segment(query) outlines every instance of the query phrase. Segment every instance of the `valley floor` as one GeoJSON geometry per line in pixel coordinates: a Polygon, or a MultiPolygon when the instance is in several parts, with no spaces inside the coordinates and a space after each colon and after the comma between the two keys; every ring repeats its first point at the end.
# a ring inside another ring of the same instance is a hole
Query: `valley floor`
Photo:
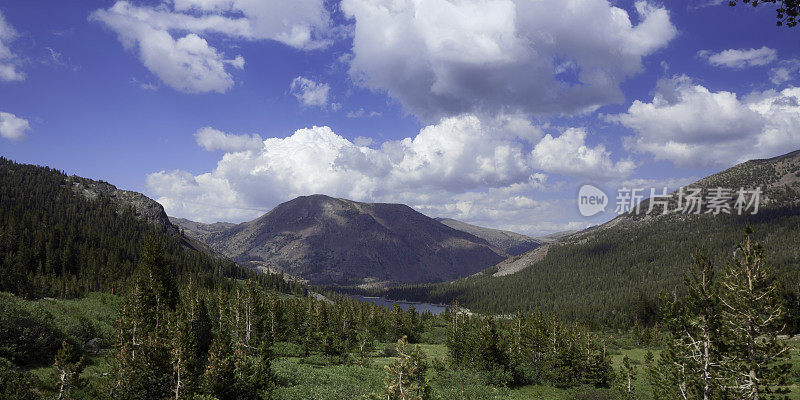
{"type": "MultiPolygon", "coordinates": [[[[294,400],[307,399],[322,400],[357,399],[361,396],[380,391],[383,380],[383,367],[392,363],[394,358],[381,356],[377,350],[370,359],[371,363],[370,367],[351,366],[316,366],[304,364],[302,359],[289,357],[283,358],[275,362],[274,367],[281,383],[288,385],[277,389],[276,399],[294,400]]],[[[598,399],[613,398],[611,390],[603,390],[582,387],[570,389],[560,389],[549,386],[537,385],[500,389],[479,384],[464,376],[443,376],[432,369],[428,375],[435,393],[445,399],[460,399],[465,397],[459,395],[462,389],[470,394],[471,399],[490,399],[527,400],[533,399],[552,400],[567,400],[587,398],[598,399]],[[610,397],[600,397],[605,393],[610,397]]],[[[623,357],[627,355],[638,368],[638,378],[635,384],[637,400],[650,400],[654,397],[643,367],[645,355],[649,349],[638,347],[611,350],[615,370],[621,366],[623,357]]],[[[789,399],[800,399],[800,338],[788,341],[791,348],[792,371],[789,399]]],[[[421,348],[429,360],[446,357],[448,349],[442,344],[421,344],[421,348]]],[[[393,346],[393,344],[385,343],[377,347],[393,346]]],[[[659,349],[651,349],[655,355],[659,354],[659,349]]]]}
{"type": "MultiPolygon", "coordinates": [[[[377,343],[364,366],[355,365],[353,360],[344,364],[331,364],[322,355],[313,353],[305,358],[296,343],[279,342],[272,345],[276,358],[271,362],[277,385],[272,398],[280,400],[331,400],[362,399],[382,391],[385,377],[384,368],[395,361],[394,343],[377,343]]],[[[433,343],[418,344],[429,365],[427,376],[435,399],[546,399],[558,400],[577,399],[615,399],[617,394],[611,389],[598,389],[591,387],[563,389],[539,385],[505,388],[487,385],[473,373],[435,367],[447,364],[448,350],[436,333],[423,339],[433,343]]],[[[119,297],[107,294],[93,293],[80,300],[52,300],[24,301],[31,307],[41,307],[54,316],[56,322],[69,332],[80,334],[88,326],[97,335],[108,337],[112,335],[119,297]]],[[[616,338],[606,333],[601,333],[609,342],[608,350],[615,370],[619,370],[624,356],[629,356],[638,373],[634,385],[638,400],[652,400],[652,393],[643,363],[647,352],[651,351],[658,357],[659,348],[644,348],[636,345],[627,333],[616,338]]],[[[106,348],[89,356],[87,366],[81,376],[88,381],[98,381],[109,372],[109,361],[113,357],[111,348],[106,348]]],[[[792,371],[789,377],[790,399],[800,399],[800,338],[785,341],[790,346],[792,371]]],[[[53,398],[56,394],[56,386],[52,383],[55,369],[52,364],[31,369],[43,398],[53,398]]]]}

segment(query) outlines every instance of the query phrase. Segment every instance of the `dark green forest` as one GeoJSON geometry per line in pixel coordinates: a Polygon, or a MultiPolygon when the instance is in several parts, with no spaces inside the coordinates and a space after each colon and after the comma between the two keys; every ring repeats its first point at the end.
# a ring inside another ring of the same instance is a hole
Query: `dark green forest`
{"type": "MultiPolygon", "coordinates": [[[[766,256],[778,276],[778,283],[787,307],[792,311],[785,321],[793,333],[800,332],[800,311],[800,287],[797,283],[800,277],[800,188],[795,178],[800,176],[800,153],[794,152],[773,159],[751,160],[700,180],[689,186],[696,188],[745,188],[762,187],[766,199],[756,214],[676,214],[658,215],[661,206],[655,206],[656,215],[628,213],[619,217],[608,227],[595,227],[550,247],[544,259],[512,275],[492,277],[498,267],[493,267],[473,276],[446,283],[404,286],[373,290],[353,288],[334,288],[340,291],[414,301],[448,303],[454,299],[473,311],[507,314],[519,309],[530,312],[538,310],[558,315],[562,319],[580,321],[596,328],[607,326],[623,328],[635,325],[652,325],[658,321],[658,297],[682,292],[682,276],[696,249],[704,247],[721,271],[728,256],[734,251],[746,226],[752,226],[754,239],[764,244],[767,250],[766,256]]],[[[674,193],[670,200],[673,209],[678,198],[674,193]]],[[[645,200],[640,207],[647,210],[650,200],[645,200]]]]}
{"type": "MultiPolygon", "coordinates": [[[[529,312],[537,310],[556,314],[567,320],[578,320],[596,327],[604,326],[627,327],[637,322],[644,325],[653,324],[658,317],[655,305],[659,295],[680,291],[683,273],[697,247],[706,247],[720,268],[740,240],[743,229],[749,222],[754,230],[753,236],[768,248],[766,256],[779,275],[785,298],[791,308],[798,309],[798,279],[800,275],[800,207],[763,208],[758,214],[746,217],[702,215],[684,219],[663,218],[659,223],[643,224],[628,228],[608,229],[601,234],[552,246],[543,260],[515,274],[502,277],[491,277],[496,269],[490,269],[478,275],[447,283],[399,287],[376,291],[352,291],[398,299],[439,303],[447,303],[455,299],[472,310],[489,313],[510,313],[518,309],[529,312]]],[[[796,313],[790,322],[795,333],[800,329],[796,313]]]]}
{"type": "Polygon", "coordinates": [[[796,317],[788,277],[796,260],[797,210],[771,209],[748,221],[698,219],[692,229],[677,223],[666,231],[654,229],[643,237],[600,235],[584,242],[555,246],[538,270],[548,272],[549,280],[534,281],[537,286],[510,283],[501,290],[498,278],[476,277],[453,283],[450,294],[425,287],[396,289],[403,296],[417,293],[444,301],[457,300],[441,315],[378,306],[284,280],[282,275],[256,273],[219,257],[189,248],[176,230],[138,219],[133,209],[122,207],[105,197],[88,198],[73,190],[67,175],[49,168],[18,164],[0,158],[0,219],[2,284],[0,296],[0,399],[457,399],[574,398],[597,399],[674,398],[681,390],[716,399],[784,396],[796,383],[789,347],[777,338],[796,317]],[[653,264],[634,278],[619,265],[653,264]],[[469,297],[472,281],[489,282],[479,296],[469,297]],[[531,301],[532,293],[550,293],[550,303],[531,301]],[[472,309],[509,312],[475,314],[458,303],[466,300],[472,309]],[[668,264],[657,260],[686,251],[668,264]],[[742,223],[750,222],[754,229],[743,235],[742,223]],[[654,286],[637,287],[636,283],[655,282],[654,286]],[[627,356],[641,350],[641,360],[627,356]],[[682,243],[674,249],[665,240],[682,243]],[[653,295],[658,288],[668,296],[653,295]],[[566,285],[580,280],[585,286],[566,285]],[[702,243],[710,250],[698,253],[702,243]]]}
{"type": "Polygon", "coordinates": [[[20,164],[0,157],[0,260],[0,290],[17,294],[24,297],[77,297],[92,291],[123,292],[128,279],[133,273],[144,239],[150,237],[162,247],[173,274],[182,279],[191,276],[210,285],[217,277],[252,278],[283,291],[299,290],[279,276],[256,274],[229,261],[195,251],[188,251],[182,244],[182,238],[165,227],[149,223],[137,218],[133,209],[119,206],[106,196],[89,199],[72,189],[69,176],[51,168],[20,164]]]}

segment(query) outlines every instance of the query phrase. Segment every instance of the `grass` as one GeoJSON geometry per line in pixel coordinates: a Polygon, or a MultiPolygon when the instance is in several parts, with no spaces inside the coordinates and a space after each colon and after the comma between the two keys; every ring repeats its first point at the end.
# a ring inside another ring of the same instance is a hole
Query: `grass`
{"type": "Polygon", "coordinates": [[[339,365],[320,367],[300,363],[297,359],[286,358],[273,361],[273,370],[280,386],[274,393],[276,399],[293,400],[325,400],[358,399],[362,396],[378,391],[381,387],[383,380],[383,373],[378,369],[366,367],[339,365]]]}
{"type": "MultiPolygon", "coordinates": [[[[43,299],[31,302],[33,307],[43,310],[52,314],[57,325],[68,334],[92,334],[99,339],[104,340],[112,338],[114,334],[114,325],[117,319],[117,311],[122,300],[119,296],[110,294],[93,292],[82,298],[73,300],[49,299],[43,299]]],[[[89,340],[94,338],[85,338],[89,340]]]]}
{"type": "Polygon", "coordinates": [[[542,399],[553,400],[568,399],[570,394],[569,390],[560,389],[549,386],[537,385],[530,385],[512,389],[508,394],[508,400],[525,399],[535,400],[542,399]]]}
{"type": "MultiPolygon", "coordinates": [[[[41,299],[33,301],[22,299],[3,292],[1,300],[18,302],[22,308],[29,310],[32,314],[53,325],[58,333],[55,338],[77,344],[84,347],[86,366],[81,376],[88,381],[98,382],[100,377],[108,372],[107,358],[108,348],[114,336],[114,326],[118,317],[117,312],[121,301],[120,297],[104,293],[91,293],[82,298],[70,300],[56,299],[41,299]],[[90,346],[83,346],[86,342],[94,343],[90,346]]],[[[35,379],[37,390],[46,398],[54,397],[56,389],[54,383],[55,369],[51,362],[44,365],[35,366],[29,370],[35,379]]]]}

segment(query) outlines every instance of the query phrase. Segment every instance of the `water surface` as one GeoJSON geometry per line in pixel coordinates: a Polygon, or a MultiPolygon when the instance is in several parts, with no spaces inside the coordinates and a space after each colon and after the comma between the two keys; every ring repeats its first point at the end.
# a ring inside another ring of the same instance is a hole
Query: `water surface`
{"type": "Polygon", "coordinates": [[[351,298],[385,307],[392,307],[392,305],[396,303],[402,310],[407,310],[412,304],[418,313],[422,313],[429,310],[432,314],[439,314],[445,311],[446,306],[438,304],[415,302],[410,302],[396,301],[379,297],[368,297],[356,295],[352,295],[351,298]]]}

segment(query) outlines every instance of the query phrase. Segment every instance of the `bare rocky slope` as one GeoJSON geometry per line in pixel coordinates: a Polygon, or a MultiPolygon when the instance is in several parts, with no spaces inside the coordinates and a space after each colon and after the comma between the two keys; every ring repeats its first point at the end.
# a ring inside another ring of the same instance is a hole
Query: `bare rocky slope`
{"type": "Polygon", "coordinates": [[[137,217],[153,224],[163,226],[174,233],[178,233],[177,227],[172,224],[162,206],[157,202],[140,193],[136,192],[118,189],[113,185],[103,181],[99,181],[75,176],[72,176],[67,179],[75,192],[82,195],[88,199],[93,200],[99,196],[103,195],[108,197],[121,208],[129,207],[133,208],[137,217]]]}
{"type": "Polygon", "coordinates": [[[501,250],[509,256],[516,256],[525,253],[541,245],[542,242],[534,238],[528,236],[513,232],[482,227],[474,225],[448,218],[436,218],[436,220],[454,229],[468,233],[485,240],[490,244],[501,250]]]}
{"type": "Polygon", "coordinates": [[[215,250],[244,265],[274,269],[302,278],[314,284],[355,285],[375,285],[389,283],[438,282],[470,275],[505,259],[505,253],[479,237],[454,229],[401,204],[363,203],[321,195],[299,197],[279,205],[258,219],[233,226],[214,224],[201,224],[181,219],[172,219],[186,234],[202,240],[215,250]]]}

